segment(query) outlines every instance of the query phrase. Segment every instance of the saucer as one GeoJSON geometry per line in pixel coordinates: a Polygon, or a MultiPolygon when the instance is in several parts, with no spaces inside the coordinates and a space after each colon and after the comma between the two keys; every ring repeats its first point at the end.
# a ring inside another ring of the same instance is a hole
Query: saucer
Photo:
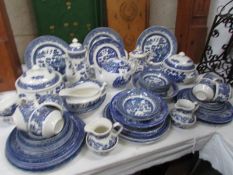
{"type": "Polygon", "coordinates": [[[96,143],[92,142],[89,140],[88,139],[88,135],[87,133],[86,140],[86,144],[89,149],[96,153],[103,154],[109,153],[111,151],[117,146],[119,138],[118,140],[118,138],[117,136],[115,141],[116,142],[114,142],[109,145],[108,145],[101,149],[100,145],[96,143]]]}
{"type": "Polygon", "coordinates": [[[53,137],[46,139],[38,139],[32,138],[26,133],[15,128],[11,133],[8,138],[6,144],[5,152],[6,156],[10,163],[19,168],[29,171],[43,171],[55,168],[69,160],[80,152],[85,136],[84,128],[84,124],[79,118],[68,112],[65,112],[64,115],[65,125],[62,131],[57,135],[53,137]]]}

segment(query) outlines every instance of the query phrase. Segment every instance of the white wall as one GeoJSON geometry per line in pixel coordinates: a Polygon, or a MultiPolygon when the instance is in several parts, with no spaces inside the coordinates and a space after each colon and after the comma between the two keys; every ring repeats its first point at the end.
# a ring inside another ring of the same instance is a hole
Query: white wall
{"type": "Polygon", "coordinates": [[[37,32],[35,23],[34,14],[33,15],[31,0],[4,0],[6,8],[8,15],[15,40],[20,59],[23,60],[23,57],[24,51],[28,43],[34,38],[35,38],[37,32]]]}

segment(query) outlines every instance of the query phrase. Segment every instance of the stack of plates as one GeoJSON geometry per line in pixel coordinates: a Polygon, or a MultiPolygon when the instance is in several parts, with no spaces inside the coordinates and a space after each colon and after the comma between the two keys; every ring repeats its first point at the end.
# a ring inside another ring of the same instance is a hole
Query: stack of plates
{"type": "Polygon", "coordinates": [[[168,77],[160,71],[153,69],[146,69],[141,72],[135,73],[132,79],[133,85],[138,88],[143,88],[159,95],[165,99],[172,99],[177,95],[178,91],[178,87],[175,82],[170,81],[168,77]]]}
{"type": "Polygon", "coordinates": [[[84,128],[84,124],[78,117],[74,118],[74,117],[71,113],[65,112],[64,115],[64,120],[65,122],[63,130],[57,135],[51,138],[45,139],[36,139],[32,137],[26,133],[16,129],[13,130],[8,138],[6,145],[5,153],[8,160],[15,166],[22,169],[30,171],[42,171],[53,168],[61,164],[66,162],[79,153],[81,149],[82,145],[85,135],[84,128]]]}
{"type": "Polygon", "coordinates": [[[200,101],[193,95],[191,87],[186,89],[182,89],[178,94],[177,99],[182,99],[180,98],[187,99],[188,99],[192,101],[197,101],[200,105],[197,111],[196,110],[196,115],[198,119],[204,122],[216,124],[223,124],[232,121],[233,117],[233,108],[230,102],[206,102],[200,101]]]}
{"type": "Polygon", "coordinates": [[[110,103],[106,107],[104,113],[105,117],[109,118],[113,122],[118,122],[122,124],[124,128],[120,135],[123,138],[130,141],[141,143],[148,143],[153,142],[161,138],[168,130],[170,125],[170,121],[168,117],[169,113],[167,103],[160,97],[152,93],[140,88],[136,88],[134,89],[126,90],[121,92],[114,96],[110,103]]]}

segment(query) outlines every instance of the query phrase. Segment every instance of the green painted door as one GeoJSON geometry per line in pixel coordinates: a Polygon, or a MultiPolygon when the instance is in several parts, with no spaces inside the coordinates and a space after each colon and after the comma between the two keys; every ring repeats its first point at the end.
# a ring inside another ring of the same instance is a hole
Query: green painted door
{"type": "Polygon", "coordinates": [[[82,42],[88,32],[92,29],[100,26],[104,26],[105,22],[105,5],[104,0],[32,0],[34,10],[37,24],[38,35],[44,35],[48,34],[57,36],[63,39],[69,43],[71,42],[72,38],[76,37],[82,42]]]}

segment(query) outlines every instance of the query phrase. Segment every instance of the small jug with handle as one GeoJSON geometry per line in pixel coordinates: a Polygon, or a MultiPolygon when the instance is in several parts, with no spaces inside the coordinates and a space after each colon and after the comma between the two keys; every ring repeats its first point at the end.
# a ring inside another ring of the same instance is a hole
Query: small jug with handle
{"type": "Polygon", "coordinates": [[[84,129],[87,132],[87,136],[86,141],[89,148],[96,152],[103,152],[107,150],[111,150],[117,144],[118,140],[118,136],[121,132],[123,130],[123,126],[119,123],[117,122],[113,124],[112,123],[111,121],[105,118],[98,118],[95,122],[87,124],[84,129]]]}

